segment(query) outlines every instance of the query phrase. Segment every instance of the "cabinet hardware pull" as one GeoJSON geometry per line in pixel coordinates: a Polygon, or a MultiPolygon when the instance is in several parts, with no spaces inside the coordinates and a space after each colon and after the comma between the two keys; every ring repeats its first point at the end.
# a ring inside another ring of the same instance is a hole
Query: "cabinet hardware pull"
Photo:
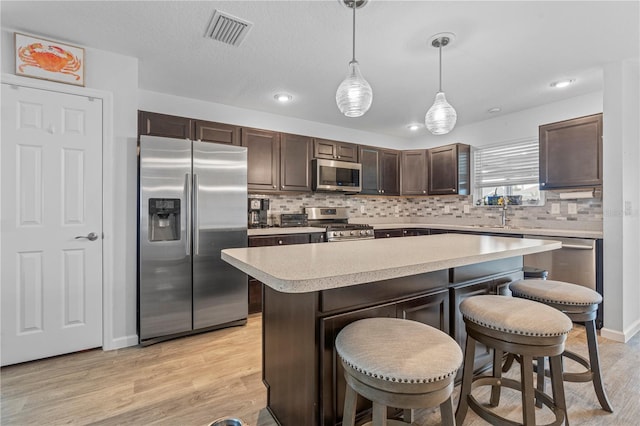
{"type": "Polygon", "coordinates": [[[276,186],[276,185],[272,185],[272,186],[275,190],[276,186]]]}
{"type": "Polygon", "coordinates": [[[281,241],[280,239],[278,242],[279,245],[282,245],[283,243],[282,239],[281,241]]]}

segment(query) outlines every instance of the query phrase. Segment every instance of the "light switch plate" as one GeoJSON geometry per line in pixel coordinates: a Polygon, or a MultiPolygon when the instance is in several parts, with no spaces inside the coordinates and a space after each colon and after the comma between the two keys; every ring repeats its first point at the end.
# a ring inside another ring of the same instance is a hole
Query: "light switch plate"
{"type": "Polygon", "coordinates": [[[463,208],[463,212],[466,214],[469,214],[470,212],[470,206],[467,204],[465,204],[463,208]]]}
{"type": "Polygon", "coordinates": [[[400,210],[398,205],[395,205],[394,207],[394,211],[396,214],[399,213],[400,210]]]}
{"type": "Polygon", "coordinates": [[[630,201],[625,201],[624,204],[624,215],[627,216],[631,216],[632,214],[633,209],[632,208],[632,202],[630,201]]]}
{"type": "Polygon", "coordinates": [[[551,214],[560,214],[560,204],[558,203],[552,203],[551,206],[551,214]]]}
{"type": "Polygon", "coordinates": [[[577,214],[577,203],[568,203],[568,214],[577,214]]]}
{"type": "Polygon", "coordinates": [[[365,207],[366,206],[362,205],[360,207],[360,213],[364,213],[363,214],[367,211],[365,211],[365,207]]]}
{"type": "Polygon", "coordinates": [[[445,205],[444,208],[444,212],[445,214],[450,213],[450,207],[447,205],[445,205]]]}

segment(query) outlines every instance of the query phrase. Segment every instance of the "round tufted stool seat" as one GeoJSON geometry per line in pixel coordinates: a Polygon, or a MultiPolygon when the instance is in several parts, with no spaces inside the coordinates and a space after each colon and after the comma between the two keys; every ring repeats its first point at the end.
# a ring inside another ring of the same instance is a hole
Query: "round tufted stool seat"
{"type": "MultiPolygon", "coordinates": [[[[563,356],[573,360],[582,365],[586,370],[576,373],[565,372],[563,376],[565,381],[574,382],[583,382],[592,381],[599,402],[604,410],[612,412],[612,408],[605,391],[600,368],[599,353],[595,323],[598,306],[602,301],[602,297],[598,292],[583,286],[559,281],[547,280],[520,280],[510,284],[510,289],[514,297],[538,301],[555,308],[564,313],[573,321],[584,325],[587,337],[589,360],[571,351],[565,351],[563,356]]],[[[538,388],[543,390],[545,372],[543,359],[537,361],[542,366],[538,369],[538,388]]]]}
{"type": "Polygon", "coordinates": [[[368,318],[351,323],[341,330],[336,339],[335,347],[343,366],[347,384],[342,425],[353,426],[355,421],[357,393],[373,402],[373,425],[394,424],[393,420],[386,423],[387,407],[408,409],[440,406],[443,424],[455,425],[451,396],[453,391],[455,375],[462,362],[462,353],[460,348],[450,336],[437,329],[415,321],[393,318],[368,318]]]}
{"type": "Polygon", "coordinates": [[[501,386],[521,391],[522,399],[523,425],[535,425],[535,396],[554,412],[555,418],[553,425],[568,424],[562,377],[562,365],[561,358],[567,336],[572,326],[571,320],[562,312],[540,303],[528,300],[496,295],[480,295],[465,299],[460,306],[467,334],[462,386],[456,416],[456,424],[462,424],[469,407],[480,416],[491,424],[518,424],[495,413],[491,408],[499,405],[501,386]],[[534,388],[533,381],[533,358],[549,357],[553,398],[534,388]],[[473,373],[476,341],[494,350],[493,374],[474,377],[473,373]],[[517,354],[521,360],[521,382],[512,379],[502,378],[502,358],[505,353],[517,354]],[[472,394],[472,390],[482,386],[492,386],[491,398],[488,406],[480,404],[472,394]]]}

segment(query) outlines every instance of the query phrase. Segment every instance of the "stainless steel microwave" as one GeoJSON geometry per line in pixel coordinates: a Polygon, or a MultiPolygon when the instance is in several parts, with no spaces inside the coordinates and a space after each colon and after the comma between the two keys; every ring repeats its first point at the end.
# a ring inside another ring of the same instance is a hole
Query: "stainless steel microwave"
{"type": "Polygon", "coordinates": [[[359,192],[361,191],[362,166],[358,163],[354,163],[322,159],[314,159],[312,162],[312,186],[314,191],[359,192]]]}

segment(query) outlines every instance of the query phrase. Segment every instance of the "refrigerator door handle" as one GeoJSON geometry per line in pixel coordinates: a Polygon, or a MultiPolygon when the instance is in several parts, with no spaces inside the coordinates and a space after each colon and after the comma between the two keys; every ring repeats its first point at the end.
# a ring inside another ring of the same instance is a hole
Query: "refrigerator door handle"
{"type": "Polygon", "coordinates": [[[194,173],[193,178],[193,212],[194,234],[194,253],[196,256],[199,255],[199,235],[200,233],[198,215],[199,186],[198,181],[198,175],[194,173]]]}
{"type": "Polygon", "coordinates": [[[186,208],[182,209],[187,213],[184,216],[186,217],[185,238],[185,251],[187,256],[191,255],[190,254],[191,236],[191,213],[190,209],[191,203],[191,192],[190,173],[185,173],[184,194],[186,202],[186,208]]]}

